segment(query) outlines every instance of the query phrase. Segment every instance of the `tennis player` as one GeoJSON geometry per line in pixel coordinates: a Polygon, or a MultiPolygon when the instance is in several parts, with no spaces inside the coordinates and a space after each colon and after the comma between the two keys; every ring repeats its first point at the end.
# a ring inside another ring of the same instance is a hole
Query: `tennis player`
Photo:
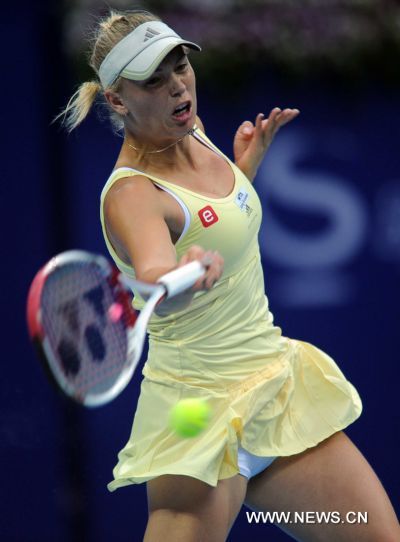
{"type": "MultiPolygon", "coordinates": [[[[113,121],[125,136],[116,164],[101,193],[101,221],[108,250],[119,268],[129,276],[154,283],[163,273],[192,260],[209,260],[208,270],[190,291],[161,304],[149,323],[149,352],[130,438],[120,453],[109,490],[147,481],[149,518],[144,538],[145,542],[224,542],[243,503],[255,510],[296,512],[337,511],[341,522],[280,523],[279,527],[300,541],[400,541],[400,528],[388,496],[368,462],[342,430],[361,416],[362,404],[357,391],[329,356],[310,344],[284,337],[273,321],[265,291],[257,237],[263,212],[252,182],[276,131],[299,114],[298,110],[274,108],[266,119],[259,113],[254,123],[245,121],[234,136],[234,164],[208,139],[197,113],[195,75],[187,54],[201,47],[182,38],[150,12],[139,10],[124,13],[112,13],[99,24],[90,62],[97,75],[96,81],[84,83],[72,98],[65,111],[67,127],[72,131],[86,116],[98,93],[106,98],[113,121]],[[206,399],[214,412],[208,428],[195,438],[182,439],[169,429],[168,422],[169,411],[179,400],[190,397],[206,399]],[[368,513],[368,524],[347,521],[348,512],[368,513]]],[[[140,309],[144,301],[137,295],[133,304],[140,309]]]]}

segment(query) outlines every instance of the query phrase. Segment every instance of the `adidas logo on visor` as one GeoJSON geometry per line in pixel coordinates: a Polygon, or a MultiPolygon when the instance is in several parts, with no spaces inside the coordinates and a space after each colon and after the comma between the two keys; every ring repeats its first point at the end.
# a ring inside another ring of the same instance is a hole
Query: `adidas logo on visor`
{"type": "Polygon", "coordinates": [[[145,38],[143,41],[146,41],[154,37],[155,36],[160,34],[160,32],[154,30],[149,27],[146,29],[145,38]]]}

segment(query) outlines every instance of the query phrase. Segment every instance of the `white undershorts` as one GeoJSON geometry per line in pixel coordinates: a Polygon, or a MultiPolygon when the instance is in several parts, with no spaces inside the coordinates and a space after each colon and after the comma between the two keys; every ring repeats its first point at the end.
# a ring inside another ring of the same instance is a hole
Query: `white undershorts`
{"type": "Polygon", "coordinates": [[[249,479],[259,473],[265,469],[273,462],[276,457],[262,457],[254,455],[240,447],[239,446],[238,453],[238,459],[239,473],[249,479]]]}

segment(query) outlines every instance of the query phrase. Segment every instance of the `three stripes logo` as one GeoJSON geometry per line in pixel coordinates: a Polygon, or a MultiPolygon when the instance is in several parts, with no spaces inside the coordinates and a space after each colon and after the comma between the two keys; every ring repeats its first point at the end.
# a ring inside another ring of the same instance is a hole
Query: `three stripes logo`
{"type": "Polygon", "coordinates": [[[160,34],[160,32],[156,31],[149,27],[147,27],[144,40],[142,41],[146,41],[160,34]]]}

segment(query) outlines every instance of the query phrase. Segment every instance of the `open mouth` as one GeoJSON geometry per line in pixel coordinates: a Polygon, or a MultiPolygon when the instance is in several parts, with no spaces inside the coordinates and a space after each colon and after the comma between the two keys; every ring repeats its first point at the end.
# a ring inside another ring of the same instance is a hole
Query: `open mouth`
{"type": "Polygon", "coordinates": [[[191,111],[191,102],[189,101],[185,101],[187,102],[183,102],[177,106],[174,110],[172,114],[173,117],[180,119],[186,117],[191,111]]]}

